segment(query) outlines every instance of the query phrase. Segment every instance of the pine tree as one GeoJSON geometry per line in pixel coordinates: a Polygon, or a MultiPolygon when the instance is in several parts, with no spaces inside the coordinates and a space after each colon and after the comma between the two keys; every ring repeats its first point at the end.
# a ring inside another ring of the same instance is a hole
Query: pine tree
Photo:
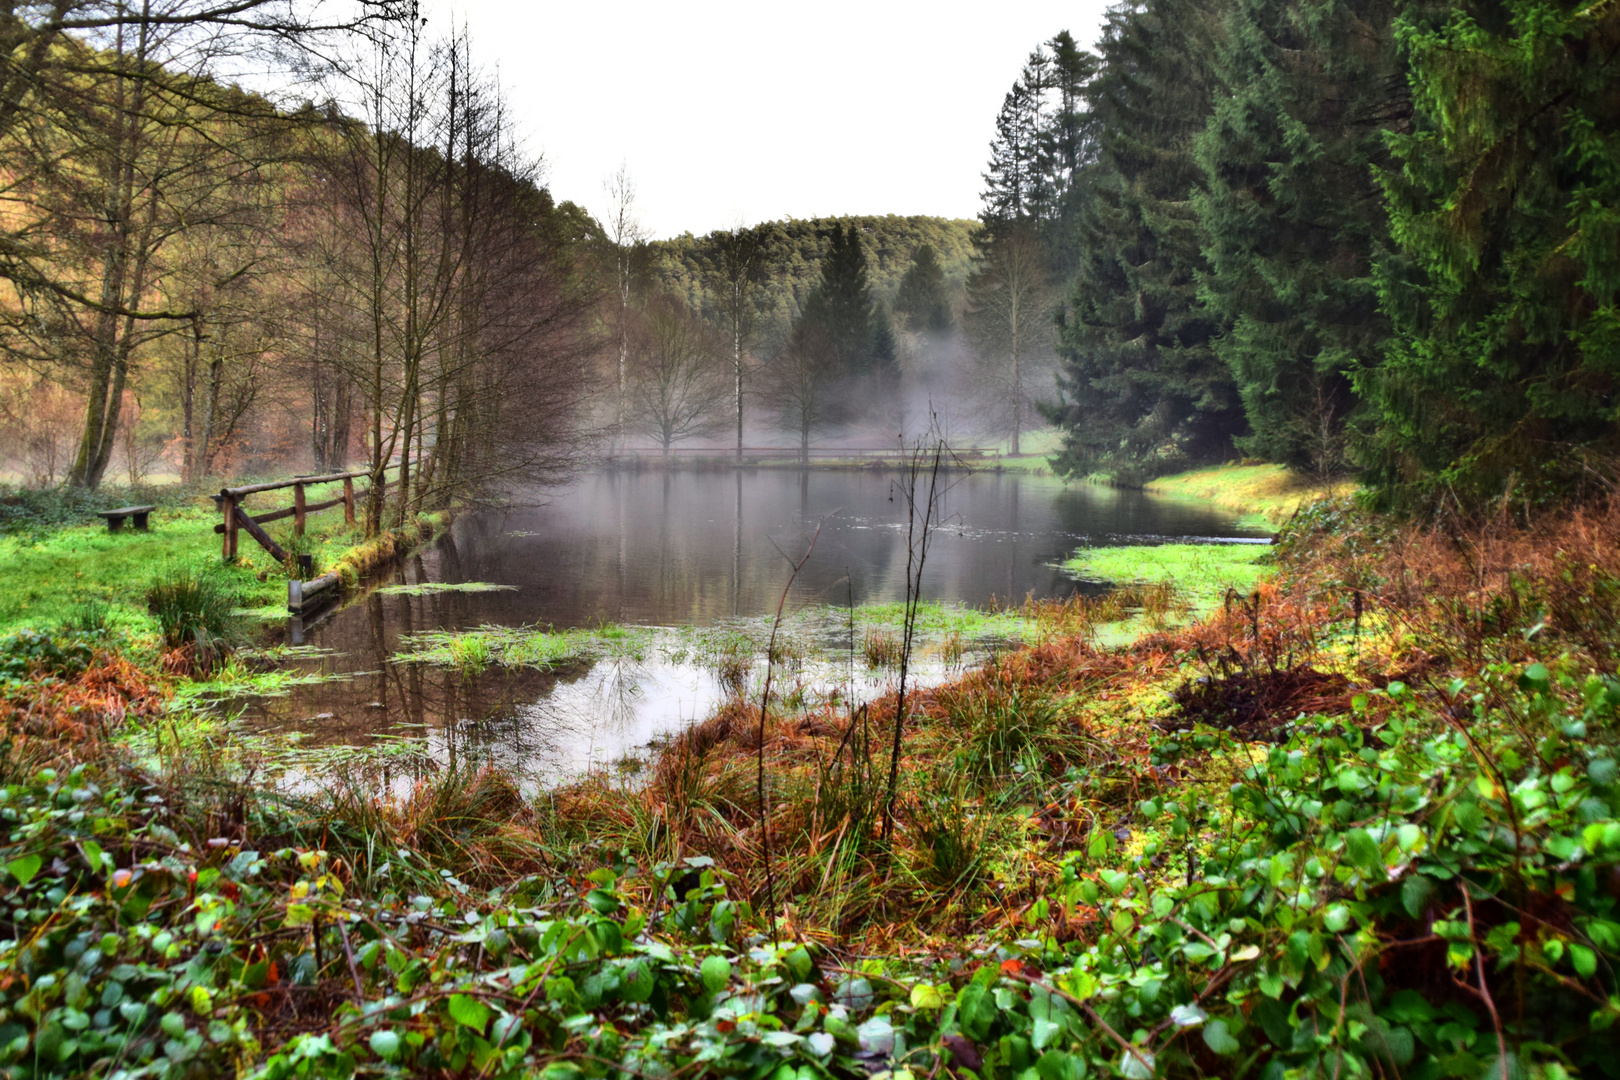
{"type": "Polygon", "coordinates": [[[1372,275],[1373,259],[1388,245],[1384,206],[1373,168],[1388,162],[1383,135],[1410,111],[1392,25],[1397,0],[1233,0],[1216,56],[1221,86],[1208,124],[1196,141],[1206,183],[1196,199],[1208,265],[1201,296],[1228,330],[1213,343],[1238,385],[1252,434],[1237,441],[1243,452],[1326,474],[1347,467],[1347,423],[1356,404],[1348,372],[1375,364],[1388,331],[1372,275]]]}
{"type": "Polygon", "coordinates": [[[1420,12],[1403,17],[1399,30],[1410,55],[1418,129],[1393,141],[1400,168],[1384,174],[1392,234],[1402,251],[1379,266],[1381,294],[1397,333],[1381,367],[1358,371],[1356,385],[1377,412],[1379,428],[1365,449],[1371,479],[1394,501],[1411,501],[1443,489],[1466,504],[1504,497],[1518,485],[1541,495],[1578,481],[1596,454],[1611,455],[1620,447],[1615,418],[1620,402],[1620,104],[1620,7],[1563,0],[1455,0],[1446,16],[1425,26],[1420,12]]]}
{"type": "Polygon", "coordinates": [[[914,332],[944,334],[949,332],[953,321],[950,299],[943,268],[932,245],[924,243],[918,247],[895,295],[894,310],[905,320],[906,328],[914,332]]]}
{"type": "Polygon", "coordinates": [[[829,238],[829,248],[821,264],[818,282],[806,302],[800,319],[816,329],[826,343],[839,374],[847,376],[896,375],[891,333],[886,357],[879,354],[879,329],[887,329],[887,315],[878,310],[870,287],[868,265],[856,226],[835,224],[829,238]]]}
{"type": "Polygon", "coordinates": [[[1060,331],[1060,401],[1047,414],[1064,428],[1064,448],[1056,462],[1067,473],[1082,475],[1103,469],[1122,480],[1137,480],[1196,461],[1222,458],[1245,429],[1239,396],[1230,374],[1211,346],[1224,326],[1198,300],[1197,281],[1204,268],[1201,230],[1191,202],[1203,178],[1192,152],[1194,139],[1210,114],[1214,81],[1211,63],[1222,9],[1220,0],[1148,0],[1111,9],[1101,42],[1102,68],[1087,90],[1100,159],[1081,173],[1080,257],[1060,331]]]}
{"type": "Polygon", "coordinates": [[[1039,135],[1038,166],[1055,193],[1051,220],[1042,230],[1049,263],[1059,277],[1066,277],[1079,262],[1078,215],[1083,205],[1081,177],[1084,170],[1096,160],[1096,143],[1086,93],[1099,68],[1098,58],[1078,46],[1068,31],[1061,31],[1047,43],[1052,59],[1049,89],[1054,99],[1046,114],[1047,120],[1039,135]]]}
{"type": "Polygon", "coordinates": [[[995,122],[996,134],[990,145],[991,155],[987,170],[983,175],[986,186],[981,197],[985,207],[980,218],[993,228],[1000,224],[1022,221],[1032,214],[1036,170],[1039,150],[1036,118],[1039,108],[1038,91],[1027,86],[1022,78],[1008,92],[995,122]]]}

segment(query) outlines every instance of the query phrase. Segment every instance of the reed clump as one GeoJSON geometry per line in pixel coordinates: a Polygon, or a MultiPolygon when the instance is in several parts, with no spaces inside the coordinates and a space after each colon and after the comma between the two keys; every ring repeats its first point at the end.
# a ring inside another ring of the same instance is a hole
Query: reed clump
{"type": "Polygon", "coordinates": [[[235,638],[233,612],[236,606],[234,592],[220,572],[180,563],[162,570],[146,588],[147,609],[158,622],[163,644],[170,652],[169,669],[175,671],[205,674],[223,660],[235,638]]]}
{"type": "Polygon", "coordinates": [[[896,668],[900,666],[903,644],[901,639],[896,633],[880,630],[870,630],[864,635],[861,645],[861,654],[867,667],[871,669],[896,668]]]}

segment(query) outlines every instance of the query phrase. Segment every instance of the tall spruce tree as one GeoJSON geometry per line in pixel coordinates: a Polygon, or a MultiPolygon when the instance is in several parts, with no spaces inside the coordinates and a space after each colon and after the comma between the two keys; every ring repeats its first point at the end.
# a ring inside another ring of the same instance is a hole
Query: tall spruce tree
{"type": "Polygon", "coordinates": [[[840,376],[896,376],[892,333],[888,326],[888,316],[877,307],[870,284],[868,266],[857,227],[835,223],[829,238],[829,248],[821,263],[819,280],[805,302],[801,320],[814,329],[824,341],[840,376]]]}
{"type": "Polygon", "coordinates": [[[907,329],[920,333],[946,334],[950,331],[953,321],[950,298],[944,271],[932,245],[925,243],[918,247],[899,285],[895,296],[894,309],[905,321],[907,329]]]}
{"type": "Polygon", "coordinates": [[[1193,462],[1222,458],[1246,430],[1236,385],[1212,346],[1224,325],[1198,299],[1198,277],[1205,271],[1200,224],[1191,202],[1204,180],[1192,148],[1209,115],[1215,84],[1212,62],[1224,9],[1221,0],[1145,0],[1111,9],[1101,40],[1101,70],[1087,90],[1100,159],[1082,172],[1081,255],[1060,330],[1060,400],[1047,414],[1064,428],[1064,446],[1056,462],[1066,473],[1082,475],[1101,470],[1127,482],[1140,480],[1193,462]]]}
{"type": "Polygon", "coordinates": [[[1084,91],[1097,70],[1097,58],[1079,47],[1067,31],[1062,31],[1029,55],[998,114],[986,172],[981,217],[992,236],[1007,228],[1036,224],[1038,234],[1053,253],[1072,250],[1072,222],[1064,220],[1073,208],[1071,196],[1081,169],[1094,158],[1084,91]]]}
{"type": "Polygon", "coordinates": [[[1040,109],[1041,85],[1031,86],[1026,76],[1021,76],[1005,97],[995,122],[996,134],[990,145],[991,154],[984,180],[982,219],[992,224],[1020,222],[1033,215],[1036,198],[1037,172],[1040,152],[1037,119],[1040,109]]]}
{"type": "Polygon", "coordinates": [[[1052,59],[1048,87],[1053,99],[1045,114],[1046,121],[1039,135],[1038,168],[1047,177],[1055,198],[1051,219],[1042,229],[1048,260],[1057,278],[1066,278],[1079,261],[1078,215],[1083,206],[1084,185],[1079,182],[1085,169],[1095,162],[1097,149],[1086,93],[1100,66],[1097,56],[1079,47],[1068,31],[1061,31],[1047,43],[1052,59]]]}
{"type": "Polygon", "coordinates": [[[1379,307],[1371,265],[1387,244],[1386,215],[1373,167],[1388,163],[1384,133],[1405,123],[1411,111],[1392,25],[1398,0],[1232,0],[1215,53],[1219,85],[1212,114],[1195,147],[1206,185],[1194,192],[1208,265],[1202,276],[1202,295],[1212,314],[1229,329],[1212,344],[1238,385],[1252,434],[1236,441],[1242,451],[1325,474],[1347,468],[1348,422],[1356,403],[1348,373],[1374,365],[1389,329],[1379,307]]]}
{"type": "Polygon", "coordinates": [[[1620,401],[1620,98],[1620,6],[1561,0],[1454,0],[1449,12],[1425,25],[1421,11],[1404,16],[1399,29],[1410,56],[1418,129],[1392,140],[1400,168],[1385,173],[1391,232],[1402,251],[1379,267],[1383,301],[1397,332],[1382,366],[1359,370],[1355,383],[1376,411],[1379,427],[1365,449],[1371,479],[1394,501],[1414,501],[1443,491],[1467,504],[1503,497],[1522,484],[1526,495],[1552,493],[1579,480],[1595,456],[1620,451],[1616,422],[1620,401]]]}

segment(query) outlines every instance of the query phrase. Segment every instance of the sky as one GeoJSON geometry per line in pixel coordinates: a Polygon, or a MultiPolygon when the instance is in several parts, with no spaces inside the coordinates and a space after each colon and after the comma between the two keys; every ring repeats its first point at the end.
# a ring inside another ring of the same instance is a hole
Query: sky
{"type": "Polygon", "coordinates": [[[608,203],[603,182],[624,163],[635,186],[638,217],[654,238],[781,218],[890,213],[975,217],[995,114],[1030,50],[1065,28],[1084,46],[1094,42],[1107,3],[1102,0],[1014,0],[1010,3],[827,0],[814,4],[719,0],[536,3],[531,0],[446,0],[427,9],[431,30],[465,18],[484,61],[499,68],[525,146],[544,157],[552,193],[602,216],[608,203]]]}

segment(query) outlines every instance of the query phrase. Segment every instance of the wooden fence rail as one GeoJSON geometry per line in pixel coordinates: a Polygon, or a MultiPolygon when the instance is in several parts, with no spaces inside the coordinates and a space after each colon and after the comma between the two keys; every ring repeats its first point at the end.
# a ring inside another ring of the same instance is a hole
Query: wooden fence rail
{"type": "MultiPolygon", "coordinates": [[[[304,536],[307,515],[343,505],[347,524],[352,525],[356,522],[354,480],[373,476],[372,470],[297,476],[292,479],[222,489],[214,498],[222,513],[222,521],[214,527],[215,534],[223,534],[222,556],[227,562],[237,556],[239,531],[245,531],[277,561],[286,562],[288,553],[263,530],[262,525],[293,517],[295,536],[304,536]],[[249,495],[289,488],[293,489],[294,502],[291,506],[256,515],[247,514],[242,504],[249,495]],[[309,486],[340,482],[344,485],[340,496],[312,504],[307,501],[306,491],[309,486]]],[[[377,474],[377,488],[386,489],[386,469],[401,467],[404,463],[394,463],[377,474]]],[[[364,497],[370,494],[369,490],[359,493],[364,497]]]]}
{"type": "MultiPolygon", "coordinates": [[[[891,445],[886,447],[859,447],[813,446],[807,452],[796,446],[743,447],[741,452],[746,457],[778,459],[817,458],[856,458],[868,460],[909,460],[914,453],[913,449],[891,445]]],[[[623,450],[616,457],[635,457],[645,459],[668,457],[733,457],[739,452],[735,446],[714,447],[671,447],[667,453],[658,447],[623,450]]],[[[1002,455],[999,448],[968,447],[952,447],[950,451],[956,457],[977,459],[986,458],[999,459],[1002,455]]]]}

